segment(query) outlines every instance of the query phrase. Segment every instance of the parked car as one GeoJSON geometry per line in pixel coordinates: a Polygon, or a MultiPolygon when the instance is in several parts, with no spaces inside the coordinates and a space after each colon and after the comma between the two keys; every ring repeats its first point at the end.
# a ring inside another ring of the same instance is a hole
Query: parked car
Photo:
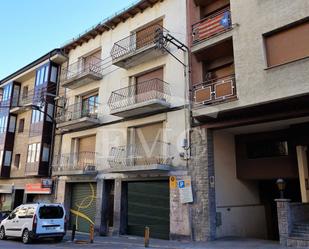
{"type": "Polygon", "coordinates": [[[11,212],[12,211],[0,211],[0,222],[6,218],[8,217],[11,212]]]}
{"type": "Polygon", "coordinates": [[[57,241],[61,241],[66,233],[66,216],[64,207],[60,204],[51,204],[37,203],[35,204],[25,204],[18,207],[12,211],[8,217],[3,220],[0,224],[0,239],[3,240],[9,237],[18,237],[22,238],[22,242],[26,244],[31,243],[32,240],[43,238],[53,238],[57,241]]]}

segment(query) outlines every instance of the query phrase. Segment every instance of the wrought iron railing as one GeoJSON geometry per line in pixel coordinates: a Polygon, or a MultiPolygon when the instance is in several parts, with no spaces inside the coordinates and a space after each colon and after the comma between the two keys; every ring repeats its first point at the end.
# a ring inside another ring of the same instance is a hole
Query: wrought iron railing
{"type": "Polygon", "coordinates": [[[169,103],[170,97],[170,91],[169,84],[159,79],[152,79],[147,81],[142,82],[123,88],[117,90],[112,92],[108,102],[111,111],[113,111],[140,103],[142,103],[151,100],[158,99],[169,103]]]}
{"type": "Polygon", "coordinates": [[[111,168],[119,167],[122,168],[136,166],[146,166],[158,164],[163,165],[172,165],[173,158],[171,150],[171,144],[166,142],[158,141],[154,141],[152,142],[146,142],[139,144],[131,144],[123,146],[112,147],[109,154],[108,162],[111,168]]]}
{"type": "Polygon", "coordinates": [[[56,119],[58,123],[65,122],[73,120],[76,120],[85,117],[96,119],[98,118],[98,112],[99,104],[94,102],[95,103],[89,103],[79,102],[68,106],[63,109],[60,109],[57,115],[56,119]]]}
{"type": "Polygon", "coordinates": [[[227,31],[231,29],[232,27],[230,11],[230,7],[228,7],[215,13],[205,18],[194,24],[193,23],[192,29],[193,41],[194,43],[203,40],[208,39],[211,37],[227,31]]]}
{"type": "Polygon", "coordinates": [[[164,46],[164,42],[165,43],[163,38],[164,34],[169,32],[160,25],[156,24],[157,25],[152,25],[147,28],[143,29],[142,31],[138,31],[133,33],[129,36],[115,43],[112,48],[111,52],[111,56],[113,60],[117,59],[123,56],[127,56],[128,55],[133,54],[139,50],[155,44],[160,44],[164,46]]]}
{"type": "Polygon", "coordinates": [[[97,164],[96,157],[96,153],[94,152],[79,152],[75,153],[69,153],[65,154],[57,155],[54,156],[52,164],[53,172],[59,172],[66,171],[64,172],[77,171],[96,171],[97,164]]]}
{"type": "Polygon", "coordinates": [[[236,86],[235,75],[230,75],[225,77],[208,80],[202,83],[194,85],[193,88],[193,93],[194,103],[197,104],[210,104],[230,99],[234,99],[237,98],[236,86]]]}
{"type": "Polygon", "coordinates": [[[68,65],[67,67],[61,69],[60,80],[63,83],[68,81],[74,78],[78,78],[88,74],[94,74],[99,77],[103,77],[103,65],[104,67],[103,61],[99,58],[98,58],[94,56],[90,57],[82,58],[76,62],[68,65]]]}

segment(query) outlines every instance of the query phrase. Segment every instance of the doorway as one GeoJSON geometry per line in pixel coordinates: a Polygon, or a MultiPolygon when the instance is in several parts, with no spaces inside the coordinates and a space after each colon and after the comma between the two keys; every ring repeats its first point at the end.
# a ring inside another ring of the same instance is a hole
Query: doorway
{"type": "Polygon", "coordinates": [[[13,204],[13,209],[14,209],[22,204],[23,204],[24,194],[24,190],[22,189],[15,189],[14,199],[13,204]]]}

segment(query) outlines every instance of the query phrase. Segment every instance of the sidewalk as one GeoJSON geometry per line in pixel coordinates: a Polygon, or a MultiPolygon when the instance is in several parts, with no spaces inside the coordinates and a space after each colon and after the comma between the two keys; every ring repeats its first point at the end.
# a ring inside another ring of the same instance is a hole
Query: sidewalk
{"type": "MultiPolygon", "coordinates": [[[[191,242],[169,241],[165,240],[151,239],[149,248],[174,249],[237,249],[281,249],[287,247],[281,247],[278,242],[274,241],[269,241],[253,239],[235,238],[226,238],[210,242],[191,242]]],[[[144,243],[143,238],[139,237],[128,236],[114,237],[105,237],[97,236],[94,240],[93,247],[96,247],[96,245],[102,245],[119,246],[119,248],[144,248],[144,243]]],[[[82,234],[76,234],[76,240],[89,240],[89,236],[82,234]]],[[[69,235],[66,240],[70,240],[69,235]]],[[[90,248],[92,247],[89,243],[90,248]]]]}

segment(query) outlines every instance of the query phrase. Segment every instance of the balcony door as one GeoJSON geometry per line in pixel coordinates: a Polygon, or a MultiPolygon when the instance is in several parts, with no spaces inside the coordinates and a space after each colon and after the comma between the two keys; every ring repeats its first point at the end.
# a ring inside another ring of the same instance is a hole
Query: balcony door
{"type": "Polygon", "coordinates": [[[90,136],[79,138],[79,148],[77,157],[78,161],[77,163],[78,169],[83,170],[84,170],[89,166],[94,166],[95,156],[95,152],[96,136],[94,135],[92,136],[90,136]]]}
{"type": "Polygon", "coordinates": [[[162,141],[163,137],[163,122],[138,127],[131,129],[131,145],[129,148],[131,149],[129,158],[131,158],[133,165],[144,165],[158,164],[163,151],[162,141]]]}
{"type": "Polygon", "coordinates": [[[153,99],[159,98],[163,97],[158,95],[163,95],[163,68],[160,68],[146,73],[144,73],[136,77],[136,97],[135,102],[140,103],[153,99]]]}

